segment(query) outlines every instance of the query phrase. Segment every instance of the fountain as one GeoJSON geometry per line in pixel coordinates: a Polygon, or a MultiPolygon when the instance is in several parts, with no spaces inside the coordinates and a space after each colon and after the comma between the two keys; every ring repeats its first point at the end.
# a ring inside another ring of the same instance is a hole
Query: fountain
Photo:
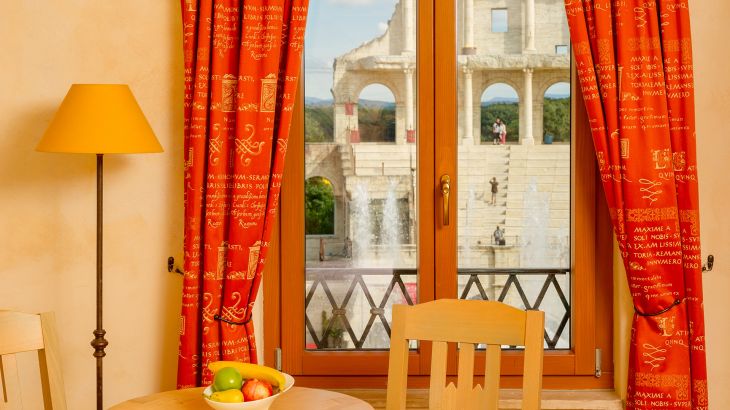
{"type": "Polygon", "coordinates": [[[373,236],[371,224],[369,188],[367,183],[359,183],[353,188],[352,205],[349,219],[351,224],[352,242],[352,264],[356,267],[366,267],[371,265],[373,259],[372,248],[372,242],[373,236]]]}
{"type": "Polygon", "coordinates": [[[523,221],[520,258],[520,264],[522,268],[539,268],[554,267],[555,263],[549,255],[550,251],[548,245],[548,233],[550,218],[550,206],[548,197],[548,193],[538,191],[536,178],[532,177],[523,195],[523,221]]]}
{"type": "Polygon", "coordinates": [[[475,215],[477,215],[475,208],[476,201],[474,189],[470,187],[466,196],[464,215],[464,223],[459,225],[459,231],[462,232],[458,237],[459,244],[458,249],[459,253],[458,258],[458,264],[460,268],[476,268],[478,264],[474,263],[473,258],[471,245],[475,237],[474,230],[476,222],[473,220],[475,215]]]}
{"type": "MultiPolygon", "coordinates": [[[[569,268],[569,244],[568,227],[556,228],[550,226],[550,193],[538,191],[536,178],[532,177],[524,194],[523,211],[523,231],[520,258],[522,268],[569,268]],[[548,240],[552,237],[554,244],[548,240]],[[547,235],[552,231],[552,236],[547,235]]],[[[545,312],[546,329],[550,335],[554,334],[559,324],[563,314],[560,302],[557,298],[548,294],[539,308],[545,312]]],[[[534,300],[545,282],[545,276],[541,275],[534,276],[521,276],[520,281],[529,300],[534,300]]],[[[562,289],[569,289],[569,275],[557,275],[557,279],[562,289]]],[[[569,332],[562,332],[558,346],[564,347],[569,345],[569,332]]],[[[520,303],[515,296],[510,303],[518,306],[520,303]]],[[[565,297],[570,298],[569,292],[565,297]]]]}
{"type": "Polygon", "coordinates": [[[385,248],[383,256],[379,258],[379,264],[388,267],[394,267],[400,260],[400,246],[401,244],[400,231],[401,222],[399,217],[398,200],[396,196],[397,180],[391,178],[388,182],[388,189],[383,207],[382,224],[380,227],[381,243],[385,248]]]}

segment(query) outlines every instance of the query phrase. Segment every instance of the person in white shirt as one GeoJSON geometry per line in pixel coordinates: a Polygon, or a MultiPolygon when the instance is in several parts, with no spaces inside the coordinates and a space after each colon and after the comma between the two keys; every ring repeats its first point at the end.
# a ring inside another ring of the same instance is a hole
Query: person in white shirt
{"type": "Polygon", "coordinates": [[[493,140],[493,145],[497,145],[500,142],[501,124],[502,124],[500,118],[496,118],[496,119],[492,126],[493,140]]]}
{"type": "Polygon", "coordinates": [[[500,121],[500,126],[499,135],[500,145],[504,145],[506,142],[507,129],[505,123],[500,121]]]}

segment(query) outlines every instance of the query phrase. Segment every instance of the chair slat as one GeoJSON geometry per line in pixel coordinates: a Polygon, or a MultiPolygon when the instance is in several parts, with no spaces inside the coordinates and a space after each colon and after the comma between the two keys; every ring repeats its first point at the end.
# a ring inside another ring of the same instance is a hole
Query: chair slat
{"type": "Polygon", "coordinates": [[[0,403],[0,409],[5,410],[22,410],[22,400],[21,396],[19,375],[17,365],[17,359],[15,354],[5,354],[0,357],[0,364],[2,367],[2,378],[4,394],[0,403]]]}
{"type": "Polygon", "coordinates": [[[386,410],[405,410],[407,389],[408,355],[408,341],[404,336],[404,332],[406,321],[406,305],[394,305],[393,309],[389,365],[389,373],[386,396],[386,410]]]}
{"type": "Polygon", "coordinates": [[[439,409],[443,408],[444,402],[444,395],[446,378],[447,352],[448,344],[445,342],[437,342],[432,342],[432,354],[430,375],[430,384],[429,407],[431,409],[439,409]]]}
{"type": "Polygon", "coordinates": [[[485,404],[484,408],[487,410],[498,410],[499,400],[499,389],[501,365],[501,349],[499,345],[489,344],[491,345],[487,345],[485,357],[485,374],[484,378],[485,400],[485,404]]]}
{"type": "Polygon", "coordinates": [[[55,410],[66,410],[65,393],[65,387],[62,375],[62,370],[55,324],[55,316],[49,312],[40,314],[44,348],[38,352],[41,371],[41,377],[43,389],[44,403],[46,407],[55,410]]]}
{"type": "Polygon", "coordinates": [[[483,410],[485,407],[485,391],[481,385],[477,385],[472,392],[472,397],[469,402],[467,410],[483,410]]]}
{"type": "Polygon", "coordinates": [[[523,380],[523,410],[540,410],[541,402],[542,372],[543,370],[543,346],[544,316],[543,312],[537,311],[526,311],[526,322],[523,380]]]}
{"type": "Polygon", "coordinates": [[[430,410],[458,410],[457,403],[457,395],[458,395],[456,386],[452,383],[448,383],[450,384],[445,388],[444,393],[444,399],[442,407],[438,408],[430,408],[430,410]]]}
{"type": "Polygon", "coordinates": [[[470,343],[461,343],[459,349],[458,369],[457,388],[457,403],[460,409],[466,408],[472,396],[473,384],[474,354],[474,344],[470,343]]]}

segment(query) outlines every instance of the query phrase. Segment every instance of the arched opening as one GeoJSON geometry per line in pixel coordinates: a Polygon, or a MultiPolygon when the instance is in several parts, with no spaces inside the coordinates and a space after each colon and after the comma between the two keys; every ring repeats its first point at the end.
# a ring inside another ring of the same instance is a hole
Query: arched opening
{"type": "Polygon", "coordinates": [[[481,119],[481,142],[494,144],[515,143],[519,142],[519,97],[514,88],[505,83],[495,83],[486,88],[482,94],[480,101],[481,119]]]}
{"type": "Polygon", "coordinates": [[[567,82],[559,82],[550,86],[545,92],[543,102],[543,143],[550,144],[554,142],[565,143],[570,143],[570,84],[567,82]]]}
{"type": "Polygon", "coordinates": [[[396,130],[396,108],[394,95],[390,89],[383,85],[378,83],[366,86],[360,93],[358,103],[358,120],[359,142],[395,142],[396,130]]]}
{"type": "Polygon", "coordinates": [[[317,176],[308,178],[305,182],[305,235],[334,235],[335,231],[335,202],[334,189],[331,181],[325,177],[317,176]]]}

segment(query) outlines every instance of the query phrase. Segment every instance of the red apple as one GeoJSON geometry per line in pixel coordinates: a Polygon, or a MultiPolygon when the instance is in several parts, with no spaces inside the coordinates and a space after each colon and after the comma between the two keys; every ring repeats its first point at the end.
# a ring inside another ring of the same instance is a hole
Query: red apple
{"type": "Polygon", "coordinates": [[[254,400],[258,400],[270,397],[273,393],[272,385],[267,382],[256,379],[248,379],[243,385],[242,390],[244,398],[246,402],[254,400]]]}

